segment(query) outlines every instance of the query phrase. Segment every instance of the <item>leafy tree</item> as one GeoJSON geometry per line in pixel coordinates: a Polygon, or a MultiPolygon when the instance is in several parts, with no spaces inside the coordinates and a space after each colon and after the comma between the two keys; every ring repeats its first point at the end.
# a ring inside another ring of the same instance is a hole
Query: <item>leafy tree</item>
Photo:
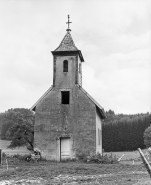
{"type": "Polygon", "coordinates": [[[151,147],[151,126],[150,126],[145,130],[144,135],[144,143],[146,146],[147,147],[151,147]]]}
{"type": "MultiPolygon", "coordinates": [[[[0,113],[0,130],[1,130],[3,122],[4,117],[4,113],[0,113]]],[[[0,132],[0,134],[1,134],[1,133],[0,132]]]]}
{"type": "MultiPolygon", "coordinates": [[[[1,137],[2,139],[6,139],[6,134],[8,130],[8,129],[12,127],[14,123],[16,123],[18,118],[22,116],[21,113],[13,111],[14,110],[8,110],[7,112],[3,113],[2,122],[3,122],[2,124],[1,133],[1,137]]],[[[9,139],[11,139],[10,137],[9,139]]]]}
{"type": "Polygon", "coordinates": [[[9,129],[10,128],[16,123],[18,123],[19,118],[22,118],[26,120],[30,118],[28,117],[33,117],[33,113],[28,109],[22,108],[17,108],[13,109],[10,109],[4,113],[1,113],[0,116],[0,121],[2,126],[1,127],[1,138],[3,139],[11,139],[13,135],[13,132],[12,135],[9,135],[9,138],[7,134],[7,138],[6,138],[6,134],[9,129]]]}
{"type": "MultiPolygon", "coordinates": [[[[7,122],[3,122],[1,130],[1,139],[6,139],[6,133],[7,133],[8,129],[12,127],[14,123],[13,122],[12,120],[8,120],[7,122]]],[[[9,138],[7,138],[7,139],[11,139],[9,138]]]]}
{"type": "Polygon", "coordinates": [[[9,146],[7,147],[10,148],[14,148],[24,146],[26,146],[28,150],[33,150],[34,134],[34,121],[33,116],[31,116],[27,119],[22,118],[24,117],[19,117],[17,121],[7,132],[6,136],[9,138],[11,135],[12,139],[12,140],[9,146]]]}
{"type": "Polygon", "coordinates": [[[28,109],[22,108],[17,108],[13,109],[10,109],[4,113],[1,113],[0,116],[0,120],[2,124],[1,133],[1,138],[6,139],[10,139],[11,141],[9,148],[14,148],[24,146],[26,146],[28,150],[32,150],[33,149],[34,133],[34,116],[32,112],[28,109]]]}

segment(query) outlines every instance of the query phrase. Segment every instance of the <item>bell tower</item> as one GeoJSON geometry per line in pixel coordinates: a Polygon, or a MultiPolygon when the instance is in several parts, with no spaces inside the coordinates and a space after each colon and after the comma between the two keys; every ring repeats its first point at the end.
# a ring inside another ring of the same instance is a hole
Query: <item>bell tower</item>
{"type": "Polygon", "coordinates": [[[84,59],[80,50],[76,47],[72,38],[71,35],[70,22],[71,24],[69,14],[68,16],[68,20],[67,24],[68,24],[67,32],[60,44],[59,47],[52,51],[53,57],[53,86],[60,89],[61,88],[71,88],[77,84],[81,86],[82,86],[82,62],[84,62],[84,59]]]}

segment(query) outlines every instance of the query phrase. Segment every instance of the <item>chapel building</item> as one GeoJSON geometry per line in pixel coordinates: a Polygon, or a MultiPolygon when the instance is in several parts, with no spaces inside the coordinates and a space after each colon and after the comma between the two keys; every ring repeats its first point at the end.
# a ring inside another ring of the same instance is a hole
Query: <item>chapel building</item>
{"type": "Polygon", "coordinates": [[[31,110],[35,112],[34,137],[34,146],[42,151],[42,155],[48,160],[52,160],[61,161],[67,159],[71,159],[76,158],[79,154],[84,153],[88,153],[93,152],[98,153],[102,153],[102,122],[105,118],[105,114],[104,110],[82,87],[82,66],[84,59],[82,53],[75,45],[70,33],[71,31],[69,27],[69,15],[68,18],[68,27],[67,32],[60,44],[58,48],[52,51],[53,59],[53,84],[43,95],[32,107],[31,110]]]}

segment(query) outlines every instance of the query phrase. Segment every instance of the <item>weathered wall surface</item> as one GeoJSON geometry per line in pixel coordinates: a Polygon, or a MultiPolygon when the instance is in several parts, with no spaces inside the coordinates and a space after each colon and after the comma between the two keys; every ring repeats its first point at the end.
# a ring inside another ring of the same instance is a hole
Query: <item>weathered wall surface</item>
{"type": "Polygon", "coordinates": [[[96,110],[96,153],[100,153],[101,155],[102,151],[102,123],[99,112],[96,110]],[[99,133],[100,131],[100,136],[99,138],[99,133]],[[99,132],[98,131],[99,128],[99,132]],[[100,142],[99,141],[100,138],[100,142]]]}
{"type": "MultiPolygon", "coordinates": [[[[52,89],[38,105],[36,108],[35,121],[35,133],[34,138],[35,142],[35,146],[42,150],[47,159],[56,160],[60,160],[60,137],[71,137],[71,150],[70,157],[75,157],[76,152],[89,151],[96,151],[96,106],[76,85],[71,88],[67,88],[70,90],[70,104],[61,104],[61,90],[63,89],[57,86],[52,89]]],[[[64,85],[63,88],[64,90],[64,85]]]]}
{"type": "Polygon", "coordinates": [[[88,152],[96,152],[96,107],[94,103],[82,92],[76,84],[81,85],[82,75],[82,71],[80,71],[81,59],[76,55],[68,56],[54,56],[54,70],[53,89],[40,101],[36,107],[35,122],[35,127],[34,142],[35,146],[42,150],[47,159],[56,160],[60,161],[60,137],[70,137],[70,158],[74,158],[76,155],[76,153],[88,152]],[[70,91],[70,104],[61,104],[61,91],[70,91]],[[68,61],[68,72],[63,72],[63,63],[64,59],[68,61]]]}
{"type": "Polygon", "coordinates": [[[72,55],[70,56],[54,56],[54,69],[53,74],[54,76],[53,85],[58,88],[71,88],[76,84],[82,85],[82,63],[78,55],[72,56],[72,55]],[[68,61],[68,72],[63,72],[63,61],[66,60],[68,61]]]}
{"type": "Polygon", "coordinates": [[[77,58],[76,56],[54,56],[54,86],[58,88],[72,88],[75,83],[76,79],[75,80],[76,76],[76,72],[77,58]],[[68,72],[63,72],[63,61],[66,60],[68,61],[68,72]]]}
{"type": "Polygon", "coordinates": [[[78,83],[81,87],[82,85],[82,63],[78,55],[78,83]]]}

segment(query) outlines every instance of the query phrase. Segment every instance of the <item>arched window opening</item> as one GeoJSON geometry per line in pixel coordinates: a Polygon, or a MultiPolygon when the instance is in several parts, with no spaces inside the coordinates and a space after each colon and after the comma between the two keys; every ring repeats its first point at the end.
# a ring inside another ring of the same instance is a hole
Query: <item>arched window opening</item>
{"type": "Polygon", "coordinates": [[[68,72],[68,62],[69,61],[65,60],[63,62],[63,72],[68,72]]]}

